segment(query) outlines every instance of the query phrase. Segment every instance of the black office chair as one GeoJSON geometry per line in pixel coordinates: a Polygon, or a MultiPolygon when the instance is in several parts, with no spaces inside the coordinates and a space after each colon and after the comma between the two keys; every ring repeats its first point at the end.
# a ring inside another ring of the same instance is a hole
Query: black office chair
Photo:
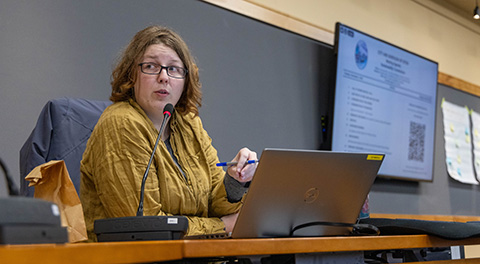
{"type": "Polygon", "coordinates": [[[52,100],[47,103],[42,110],[35,127],[20,151],[20,195],[33,197],[34,191],[34,187],[28,187],[29,182],[24,179],[33,168],[51,160],[64,160],[71,179],[78,194],[80,194],[80,162],[88,140],[103,110],[112,103],[108,101],[97,101],[82,99],[63,98],[52,100]]]}

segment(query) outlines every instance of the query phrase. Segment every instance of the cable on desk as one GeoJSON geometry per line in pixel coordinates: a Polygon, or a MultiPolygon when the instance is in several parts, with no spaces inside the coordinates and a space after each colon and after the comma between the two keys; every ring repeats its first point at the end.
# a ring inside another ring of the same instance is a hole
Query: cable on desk
{"type": "Polygon", "coordinates": [[[291,238],[294,234],[294,232],[300,229],[313,226],[324,226],[345,227],[352,227],[351,235],[370,235],[374,236],[380,234],[380,230],[375,226],[368,224],[358,224],[360,223],[352,224],[348,223],[332,222],[310,222],[308,223],[302,224],[294,227],[290,232],[290,234],[291,238]]]}
{"type": "Polygon", "coordinates": [[[9,194],[9,195],[14,196],[20,195],[19,194],[19,192],[15,185],[13,180],[12,179],[6,166],[2,160],[1,158],[0,160],[0,167],[3,171],[7,183],[9,194]]]}

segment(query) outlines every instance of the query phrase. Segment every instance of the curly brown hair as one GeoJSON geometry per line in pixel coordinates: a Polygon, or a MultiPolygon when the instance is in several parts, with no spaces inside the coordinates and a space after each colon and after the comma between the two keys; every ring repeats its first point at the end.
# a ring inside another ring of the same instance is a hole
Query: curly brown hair
{"type": "Polygon", "coordinates": [[[182,114],[193,113],[198,116],[198,109],[201,105],[202,96],[198,68],[186,44],[178,34],[168,28],[160,26],[149,26],[136,34],[121,55],[112,73],[112,82],[111,80],[112,92],[110,98],[112,102],[126,101],[130,98],[134,98],[133,88],[137,78],[138,69],[138,65],[147,48],[153,44],[163,44],[175,51],[184,64],[188,71],[185,81],[184,91],[175,107],[177,111],[182,114]]]}

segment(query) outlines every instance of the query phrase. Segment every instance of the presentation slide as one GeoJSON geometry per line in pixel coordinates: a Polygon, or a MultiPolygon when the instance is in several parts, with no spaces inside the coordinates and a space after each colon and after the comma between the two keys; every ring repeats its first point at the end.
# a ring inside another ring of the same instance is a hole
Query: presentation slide
{"type": "Polygon", "coordinates": [[[418,180],[432,180],[433,165],[436,93],[437,88],[438,65],[434,62],[340,24],[337,27],[338,40],[337,45],[337,69],[334,108],[332,150],[337,151],[385,153],[386,157],[379,173],[380,175],[418,180]]]}

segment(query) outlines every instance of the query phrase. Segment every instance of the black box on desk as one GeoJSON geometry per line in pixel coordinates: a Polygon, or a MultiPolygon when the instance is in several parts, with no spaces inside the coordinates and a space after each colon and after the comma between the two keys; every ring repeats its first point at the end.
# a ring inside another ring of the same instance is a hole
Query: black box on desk
{"type": "Polygon", "coordinates": [[[57,205],[53,203],[39,199],[23,197],[7,197],[5,198],[0,198],[0,244],[25,244],[48,243],[64,243],[68,242],[68,233],[66,228],[61,226],[60,212],[57,205]]]}

